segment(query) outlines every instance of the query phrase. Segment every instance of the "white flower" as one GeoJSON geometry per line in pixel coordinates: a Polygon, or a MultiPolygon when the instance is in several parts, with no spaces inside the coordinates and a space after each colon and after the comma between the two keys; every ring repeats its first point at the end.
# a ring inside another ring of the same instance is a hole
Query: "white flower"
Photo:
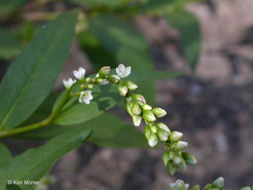
{"type": "Polygon", "coordinates": [[[86,91],[82,91],[79,98],[79,102],[82,103],[82,102],[86,104],[89,104],[90,102],[93,98],[93,97],[90,90],[84,90],[86,91]]]}
{"type": "Polygon", "coordinates": [[[85,75],[85,69],[81,67],[77,70],[74,70],[73,73],[75,77],[79,80],[83,79],[85,75]]]}
{"type": "Polygon", "coordinates": [[[64,83],[65,88],[67,88],[67,89],[71,87],[76,81],[74,78],[74,80],[71,78],[67,79],[69,80],[63,80],[63,85],[64,83]]]}
{"type": "Polygon", "coordinates": [[[116,68],[116,72],[117,74],[120,78],[124,78],[128,76],[131,72],[131,67],[130,66],[126,67],[122,64],[121,64],[116,68]]]}

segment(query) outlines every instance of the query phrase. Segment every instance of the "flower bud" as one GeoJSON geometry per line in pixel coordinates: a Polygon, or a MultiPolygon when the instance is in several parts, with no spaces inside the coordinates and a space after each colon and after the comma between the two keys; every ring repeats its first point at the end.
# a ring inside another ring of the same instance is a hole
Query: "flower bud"
{"type": "Polygon", "coordinates": [[[186,164],[191,165],[195,165],[197,162],[196,158],[191,154],[187,152],[182,152],[182,156],[186,163],[186,164]]]}
{"type": "Polygon", "coordinates": [[[126,105],[126,109],[128,113],[132,116],[134,115],[132,112],[132,107],[134,102],[132,101],[127,101],[126,105]]]}
{"type": "Polygon", "coordinates": [[[168,161],[170,160],[169,157],[169,153],[168,152],[164,152],[162,156],[162,159],[165,166],[167,166],[168,161]]]}
{"type": "Polygon", "coordinates": [[[173,159],[174,166],[175,165],[179,166],[182,162],[183,160],[181,157],[177,156],[176,155],[173,159]]]}
{"type": "Polygon", "coordinates": [[[110,66],[106,66],[102,67],[99,71],[99,76],[102,77],[108,76],[108,75],[110,71],[110,66]]]}
{"type": "Polygon", "coordinates": [[[149,137],[148,139],[148,143],[150,147],[153,147],[157,145],[158,143],[158,138],[156,134],[152,133],[149,137]]]}
{"type": "Polygon", "coordinates": [[[148,110],[144,110],[143,113],[143,117],[146,121],[151,122],[157,121],[156,120],[156,118],[152,111],[148,110]]]}
{"type": "Polygon", "coordinates": [[[179,166],[180,170],[186,171],[187,167],[187,166],[184,160],[182,158],[182,161],[179,166]]]}
{"type": "Polygon", "coordinates": [[[132,97],[137,100],[145,104],[146,104],[146,100],[145,99],[142,95],[138,94],[132,94],[132,97]]]}
{"type": "Polygon", "coordinates": [[[136,127],[140,126],[142,119],[142,117],[140,116],[133,115],[132,118],[132,120],[134,124],[136,127]]]}
{"type": "Polygon", "coordinates": [[[112,75],[108,77],[107,76],[107,80],[111,82],[111,83],[118,84],[120,80],[120,78],[116,75],[112,75]]]}
{"type": "Polygon", "coordinates": [[[129,81],[126,81],[122,84],[125,86],[130,90],[134,90],[138,88],[138,86],[134,83],[133,82],[128,80],[129,81]]]}
{"type": "Polygon", "coordinates": [[[93,87],[93,85],[92,84],[88,84],[87,87],[87,88],[92,89],[93,87]]]}
{"type": "Polygon", "coordinates": [[[253,188],[252,188],[248,186],[247,187],[243,187],[239,189],[241,190],[252,190],[253,188]]]}
{"type": "Polygon", "coordinates": [[[151,126],[150,124],[150,128],[153,133],[157,133],[157,127],[156,126],[152,124],[151,126]]]}
{"type": "Polygon", "coordinates": [[[157,107],[158,108],[153,108],[152,110],[154,114],[155,114],[157,118],[160,118],[166,115],[167,113],[164,109],[157,107]]]}
{"type": "Polygon", "coordinates": [[[103,83],[104,79],[103,79],[99,77],[95,79],[97,84],[99,84],[103,83]]]}
{"type": "Polygon", "coordinates": [[[152,107],[151,106],[147,104],[144,104],[141,106],[143,110],[152,110],[152,107]]]}
{"type": "Polygon", "coordinates": [[[145,130],[145,135],[146,139],[150,139],[149,138],[152,133],[151,129],[150,129],[149,125],[146,125],[145,130]]]}
{"type": "Polygon", "coordinates": [[[222,177],[220,177],[216,179],[213,183],[214,186],[215,184],[215,187],[222,188],[224,187],[224,178],[222,177]]]}
{"type": "Polygon", "coordinates": [[[124,86],[119,86],[118,89],[120,95],[122,96],[126,96],[126,95],[128,92],[128,88],[124,86]]]}
{"type": "Polygon", "coordinates": [[[175,174],[176,170],[176,169],[171,161],[170,160],[167,164],[167,169],[169,174],[173,176],[175,174]]]}
{"type": "Polygon", "coordinates": [[[90,83],[92,79],[90,77],[86,77],[88,78],[85,78],[86,83],[90,83]]]}
{"type": "Polygon", "coordinates": [[[157,123],[156,126],[161,129],[167,132],[168,134],[169,136],[171,132],[167,125],[166,125],[163,123],[157,123]]]}
{"type": "Polygon", "coordinates": [[[190,190],[200,190],[200,189],[199,185],[196,185],[192,187],[191,186],[190,190]]]}
{"type": "Polygon", "coordinates": [[[185,184],[184,181],[180,180],[178,180],[174,183],[170,184],[170,186],[171,190],[188,190],[189,186],[189,184],[185,184]]]}
{"type": "Polygon", "coordinates": [[[176,141],[175,148],[178,150],[182,150],[186,148],[188,144],[187,142],[183,141],[178,141],[177,143],[176,141]]]}
{"type": "Polygon", "coordinates": [[[160,141],[165,142],[168,140],[169,134],[165,131],[161,129],[158,129],[157,132],[158,138],[159,136],[160,141]]]}
{"type": "Polygon", "coordinates": [[[174,142],[179,140],[183,137],[183,133],[177,131],[173,131],[170,135],[169,139],[170,139],[171,142],[174,142]]]}
{"type": "Polygon", "coordinates": [[[137,103],[134,102],[131,108],[132,113],[135,115],[140,115],[142,111],[140,107],[137,103]]]}

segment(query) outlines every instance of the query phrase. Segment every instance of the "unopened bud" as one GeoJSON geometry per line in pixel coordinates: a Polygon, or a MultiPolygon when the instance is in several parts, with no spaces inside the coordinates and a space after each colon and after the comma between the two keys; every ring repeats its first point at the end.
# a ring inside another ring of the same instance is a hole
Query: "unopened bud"
{"type": "Polygon", "coordinates": [[[222,177],[220,177],[216,179],[213,183],[213,185],[214,185],[219,188],[223,188],[224,186],[224,178],[222,177]]]}
{"type": "Polygon", "coordinates": [[[253,188],[252,186],[252,188],[248,186],[247,187],[243,187],[239,189],[242,190],[252,190],[253,188]]]}
{"type": "Polygon", "coordinates": [[[157,127],[156,126],[152,124],[151,126],[150,124],[150,128],[153,133],[157,133],[157,127]]]}
{"type": "Polygon", "coordinates": [[[107,76],[107,80],[111,82],[111,83],[118,84],[120,80],[120,78],[116,75],[112,75],[108,77],[107,76]]]}
{"type": "Polygon", "coordinates": [[[181,170],[185,171],[187,168],[187,166],[184,160],[182,158],[182,161],[179,166],[180,170],[181,170]]]}
{"type": "Polygon", "coordinates": [[[150,129],[149,125],[146,125],[145,130],[145,135],[146,139],[150,139],[149,138],[152,133],[151,129],[150,129]]]}
{"type": "Polygon", "coordinates": [[[153,133],[153,134],[150,135],[148,139],[148,143],[150,147],[153,147],[157,145],[158,143],[158,139],[157,135],[153,133]]]}
{"type": "Polygon", "coordinates": [[[85,79],[86,83],[89,83],[93,80],[89,77],[88,77],[85,79]]]}
{"type": "Polygon", "coordinates": [[[140,126],[140,125],[142,121],[142,117],[140,116],[133,115],[132,118],[132,120],[134,124],[136,127],[140,126]]]}
{"type": "Polygon", "coordinates": [[[176,171],[176,169],[171,161],[170,160],[167,164],[167,168],[168,172],[170,175],[174,175],[176,171]]]}
{"type": "Polygon", "coordinates": [[[166,166],[169,160],[170,160],[169,157],[169,153],[168,152],[164,152],[162,156],[162,159],[165,166],[166,166]]]}
{"type": "Polygon", "coordinates": [[[103,83],[104,79],[103,79],[99,77],[95,79],[97,84],[99,84],[103,83]]]}
{"type": "Polygon", "coordinates": [[[151,106],[147,104],[144,104],[141,106],[143,110],[152,110],[152,107],[151,106]]]}
{"type": "Polygon", "coordinates": [[[157,132],[158,138],[159,136],[160,141],[165,142],[168,140],[169,134],[165,131],[161,129],[158,129],[157,132]]]}
{"type": "Polygon", "coordinates": [[[149,110],[144,110],[143,113],[143,117],[146,121],[151,122],[157,121],[156,120],[156,118],[153,112],[149,110]]]}
{"type": "Polygon", "coordinates": [[[132,106],[131,110],[134,115],[140,115],[142,111],[139,105],[139,104],[134,102],[132,106]]]}
{"type": "Polygon", "coordinates": [[[106,66],[102,67],[99,71],[99,76],[102,77],[108,76],[108,75],[110,71],[110,66],[106,66]]]}
{"type": "Polygon", "coordinates": [[[191,165],[195,165],[197,162],[196,158],[191,154],[187,152],[182,152],[182,156],[186,163],[186,164],[191,165]]]}
{"type": "Polygon", "coordinates": [[[122,96],[126,96],[126,95],[128,92],[128,88],[124,86],[119,86],[118,89],[120,95],[122,96]]]}
{"type": "Polygon", "coordinates": [[[134,115],[132,112],[132,107],[134,103],[133,101],[127,101],[126,105],[126,109],[128,113],[132,116],[134,115]]]}
{"type": "Polygon", "coordinates": [[[188,144],[187,142],[183,141],[178,141],[177,143],[176,141],[175,148],[178,150],[182,150],[186,148],[188,144]]]}
{"type": "Polygon", "coordinates": [[[183,133],[177,131],[173,131],[170,135],[169,139],[170,139],[171,142],[175,142],[176,141],[181,140],[182,136],[183,138],[183,133]]]}
{"type": "Polygon", "coordinates": [[[173,159],[173,163],[178,166],[182,163],[183,159],[181,157],[177,156],[176,155],[173,159]]]}
{"type": "Polygon", "coordinates": [[[199,185],[196,185],[192,187],[191,186],[190,190],[200,190],[200,189],[199,185]]]}
{"type": "Polygon", "coordinates": [[[93,85],[92,84],[88,84],[87,87],[87,88],[92,89],[93,87],[93,85]]]}
{"type": "Polygon", "coordinates": [[[157,107],[158,108],[153,108],[152,110],[153,112],[156,116],[158,118],[164,117],[167,113],[164,109],[157,107]]]}
{"type": "Polygon", "coordinates": [[[137,100],[145,104],[146,104],[146,100],[145,99],[142,95],[138,94],[132,94],[132,97],[137,100]]]}
{"type": "Polygon", "coordinates": [[[133,82],[128,80],[129,81],[126,81],[122,84],[125,86],[130,90],[134,90],[138,88],[138,86],[134,83],[133,82]]]}
{"type": "Polygon", "coordinates": [[[168,136],[171,132],[167,125],[166,125],[163,123],[157,123],[156,126],[161,129],[167,132],[168,134],[168,136]]]}

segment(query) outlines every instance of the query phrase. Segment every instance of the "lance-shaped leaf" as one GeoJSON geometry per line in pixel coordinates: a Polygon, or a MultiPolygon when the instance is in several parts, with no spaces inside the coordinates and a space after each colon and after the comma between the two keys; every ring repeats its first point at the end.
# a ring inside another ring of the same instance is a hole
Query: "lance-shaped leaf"
{"type": "Polygon", "coordinates": [[[201,50],[201,33],[199,24],[198,20],[195,16],[195,15],[191,13],[184,10],[180,10],[176,11],[167,13],[164,17],[172,27],[175,27],[179,32],[180,36],[180,40],[182,44],[183,50],[187,60],[193,72],[195,71],[199,59],[199,55],[201,50]]]}
{"type": "Polygon", "coordinates": [[[23,185],[17,185],[22,190],[29,190],[34,189],[34,185],[25,185],[23,180],[34,181],[38,181],[50,170],[57,160],[70,151],[82,145],[89,136],[91,134],[91,130],[79,129],[74,129],[66,133],[58,136],[52,139],[44,145],[37,148],[31,149],[13,158],[13,159],[7,168],[0,168],[0,189],[2,190],[11,189],[11,185],[8,186],[8,180],[15,181],[13,180],[23,181],[23,185]]]}
{"type": "Polygon", "coordinates": [[[24,51],[11,65],[3,79],[0,86],[0,128],[4,128],[7,129],[15,127],[29,117],[43,101],[50,92],[65,60],[67,56],[73,39],[77,13],[76,11],[71,11],[63,14],[55,20],[44,26],[24,51]]]}
{"type": "Polygon", "coordinates": [[[7,167],[11,161],[12,159],[12,158],[11,154],[6,146],[2,144],[0,144],[0,169],[1,167],[3,168],[7,167]]]}

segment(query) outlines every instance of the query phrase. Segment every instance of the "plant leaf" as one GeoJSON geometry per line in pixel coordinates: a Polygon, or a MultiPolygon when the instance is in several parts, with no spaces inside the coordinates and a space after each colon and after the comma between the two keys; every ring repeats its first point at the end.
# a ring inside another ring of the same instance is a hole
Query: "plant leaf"
{"type": "Polygon", "coordinates": [[[21,49],[21,45],[20,44],[14,37],[5,31],[0,28],[0,58],[6,59],[10,59],[11,58],[19,53],[21,49]]]}
{"type": "MultiPolygon", "coordinates": [[[[6,185],[8,180],[12,180],[12,181],[16,180],[21,181],[27,180],[32,181],[38,181],[50,170],[57,160],[70,151],[80,146],[84,143],[91,133],[91,130],[80,129],[76,129],[64,134],[60,135],[52,139],[45,144],[37,148],[31,149],[13,158],[9,166],[5,168],[0,168],[0,190],[6,190],[9,186],[11,189],[11,186],[6,185]]],[[[35,186],[29,185],[18,185],[19,188],[23,190],[31,190],[35,186]]]]}
{"type": "Polygon", "coordinates": [[[170,12],[172,13],[167,13],[164,17],[168,22],[170,24],[179,31],[180,35],[180,39],[183,47],[184,53],[191,69],[193,72],[197,69],[196,68],[198,62],[199,56],[201,49],[201,33],[199,24],[198,20],[195,16],[195,15],[191,13],[184,10],[178,10],[180,11],[170,12]]]}
{"type": "Polygon", "coordinates": [[[96,118],[84,123],[76,125],[68,126],[61,126],[53,125],[43,128],[14,136],[18,138],[33,139],[47,139],[63,133],[68,133],[74,129],[79,128],[88,129],[92,129],[93,132],[88,141],[98,145],[109,147],[118,148],[142,147],[147,147],[147,143],[145,138],[142,132],[133,126],[127,124],[116,117],[107,113],[103,113],[103,114],[96,118]]]}
{"type": "MultiPolygon", "coordinates": [[[[93,34],[88,36],[93,38],[90,40],[80,40],[81,45],[88,56],[93,62],[91,62],[99,67],[109,64],[105,62],[108,58],[110,64],[115,66],[122,62],[125,65],[130,65],[132,68],[132,70],[153,71],[154,69],[152,58],[149,51],[149,47],[146,41],[142,35],[134,28],[130,24],[125,21],[121,20],[113,15],[105,14],[98,17],[94,17],[89,20],[90,29],[93,34]],[[100,51],[99,55],[103,56],[100,60],[97,58],[96,50],[100,51]],[[103,58],[104,61],[100,62],[103,58]]],[[[154,97],[155,93],[154,86],[154,81],[151,80],[140,85],[139,92],[144,94],[148,102],[152,105],[154,105],[154,97]]]]}
{"type": "Polygon", "coordinates": [[[15,127],[29,117],[43,101],[49,93],[66,58],[73,39],[77,13],[76,11],[64,13],[64,14],[44,27],[42,29],[23,52],[11,65],[3,79],[0,86],[0,127],[7,129],[15,127]]]}
{"type": "Polygon", "coordinates": [[[1,154],[0,159],[0,168],[3,167],[4,167],[8,166],[12,159],[11,153],[10,153],[8,149],[4,144],[0,144],[0,156],[1,154]]]}

